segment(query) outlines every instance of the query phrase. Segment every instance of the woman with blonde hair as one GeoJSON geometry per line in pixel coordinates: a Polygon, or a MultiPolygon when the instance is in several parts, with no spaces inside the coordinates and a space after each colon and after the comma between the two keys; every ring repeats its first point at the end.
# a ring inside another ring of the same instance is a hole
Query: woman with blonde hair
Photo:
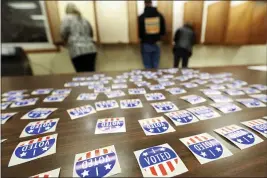
{"type": "Polygon", "coordinates": [[[69,51],[69,53],[72,59],[73,64],[76,70],[76,72],[80,72],[95,71],[95,66],[96,56],[97,54],[96,47],[93,41],[93,32],[92,28],[90,24],[87,20],[82,17],[80,12],[76,5],[72,3],[68,3],[66,7],[66,16],[63,20],[61,26],[61,36],[69,51]]]}

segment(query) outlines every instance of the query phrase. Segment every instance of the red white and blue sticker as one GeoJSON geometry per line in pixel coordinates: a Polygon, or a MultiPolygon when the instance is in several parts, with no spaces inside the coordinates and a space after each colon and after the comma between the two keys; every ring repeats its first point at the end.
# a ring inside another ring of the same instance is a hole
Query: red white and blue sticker
{"type": "Polygon", "coordinates": [[[244,149],[255,145],[263,141],[262,139],[250,131],[236,125],[231,125],[216,129],[214,131],[223,136],[229,140],[241,149],[244,149]]]}
{"type": "Polygon", "coordinates": [[[234,112],[241,111],[242,109],[238,106],[233,103],[212,103],[214,104],[209,104],[212,106],[224,113],[226,114],[234,112]]]}
{"type": "Polygon", "coordinates": [[[106,110],[110,109],[119,108],[119,106],[116,100],[108,100],[104,101],[100,101],[95,103],[96,110],[99,111],[106,110]]]}
{"type": "Polygon", "coordinates": [[[117,133],[126,132],[126,128],[125,119],[124,117],[119,117],[115,118],[110,118],[98,119],[95,130],[95,134],[102,134],[113,133],[117,133]]]}
{"type": "Polygon", "coordinates": [[[221,93],[221,91],[217,90],[205,89],[200,90],[206,95],[220,95],[221,93]]]}
{"type": "Polygon", "coordinates": [[[213,90],[222,90],[226,89],[224,85],[220,85],[214,84],[213,85],[209,85],[209,88],[213,90]]]}
{"type": "Polygon", "coordinates": [[[149,94],[145,94],[145,96],[147,100],[148,101],[152,101],[165,100],[166,99],[164,95],[161,93],[147,93],[149,94]]]}
{"type": "Polygon", "coordinates": [[[243,85],[247,85],[248,83],[244,81],[240,80],[237,80],[233,81],[233,84],[243,85]]]}
{"type": "Polygon", "coordinates": [[[2,101],[6,102],[10,102],[19,101],[25,99],[25,97],[30,96],[26,94],[23,95],[12,95],[5,98],[2,98],[2,101]]]}
{"type": "Polygon", "coordinates": [[[112,84],[112,89],[123,89],[128,88],[128,85],[126,84],[112,84]]]}
{"type": "Polygon", "coordinates": [[[203,85],[208,83],[208,81],[198,79],[191,81],[200,85],[203,85]]]}
{"type": "Polygon", "coordinates": [[[175,130],[167,121],[164,117],[158,117],[154,118],[150,118],[141,120],[138,120],[138,121],[146,135],[148,136],[153,135],[165,134],[166,133],[175,132],[175,130]]]}
{"type": "Polygon", "coordinates": [[[181,97],[180,98],[192,104],[197,104],[201,103],[206,102],[206,99],[200,96],[194,95],[190,95],[181,97]]]}
{"type": "Polygon", "coordinates": [[[186,93],[186,90],[185,90],[181,88],[170,88],[168,89],[165,90],[169,92],[173,95],[176,95],[186,93]]]}
{"type": "Polygon", "coordinates": [[[242,88],[243,91],[247,94],[257,94],[261,93],[261,91],[254,88],[242,88]]]}
{"type": "Polygon", "coordinates": [[[266,107],[266,105],[258,100],[256,99],[248,98],[244,98],[246,99],[236,99],[236,101],[244,105],[249,108],[266,107]]]}
{"type": "Polygon", "coordinates": [[[113,80],[113,83],[116,84],[122,83],[126,83],[128,81],[125,79],[117,79],[113,80]]]}
{"type": "Polygon", "coordinates": [[[198,87],[198,84],[194,83],[185,83],[181,84],[181,85],[187,88],[194,88],[198,87]]]}
{"type": "Polygon", "coordinates": [[[188,111],[184,110],[180,110],[182,111],[177,111],[164,114],[171,119],[173,123],[177,126],[189,124],[194,123],[199,121],[193,114],[188,111]]]}
{"type": "Polygon", "coordinates": [[[114,145],[106,147],[97,149],[83,153],[76,154],[75,157],[73,171],[73,177],[82,177],[80,178],[89,177],[108,177],[116,174],[121,173],[121,170],[117,154],[114,145]]]}
{"type": "Polygon", "coordinates": [[[52,93],[52,95],[69,95],[71,91],[71,89],[56,89],[58,90],[54,90],[52,93]]]}
{"type": "MultiPolygon", "coordinates": [[[[88,79],[85,77],[75,77],[71,80],[76,81],[84,81],[88,79]]],[[[90,79],[89,78],[89,80],[90,80],[90,79]]]]}
{"type": "Polygon", "coordinates": [[[243,87],[243,85],[230,83],[231,84],[227,84],[224,86],[226,86],[230,89],[239,89],[243,87]]]}
{"type": "Polygon", "coordinates": [[[15,96],[22,95],[28,90],[11,90],[13,91],[9,91],[2,94],[2,97],[14,96],[17,95],[15,96]]]}
{"type": "Polygon", "coordinates": [[[95,109],[90,105],[86,105],[84,106],[78,107],[70,109],[67,110],[67,111],[69,115],[72,120],[75,119],[76,119],[90,115],[96,113],[95,109]]]}
{"type": "Polygon", "coordinates": [[[88,89],[95,89],[99,90],[99,88],[104,88],[104,84],[101,84],[93,83],[88,85],[88,89]]]}
{"type": "Polygon", "coordinates": [[[64,84],[64,87],[77,87],[81,84],[78,82],[68,82],[64,84]]]}
{"type": "Polygon", "coordinates": [[[259,84],[255,84],[253,85],[249,85],[252,87],[262,91],[267,90],[267,86],[265,85],[259,84]]]}
{"type": "Polygon", "coordinates": [[[35,105],[38,100],[38,98],[32,98],[28,99],[25,99],[18,101],[13,102],[10,107],[11,108],[15,108],[19,107],[30,106],[35,105]]]}
{"type": "Polygon", "coordinates": [[[54,89],[50,88],[46,88],[42,89],[38,89],[31,92],[33,93],[30,94],[35,95],[43,95],[48,94],[54,89]]]}
{"type": "Polygon", "coordinates": [[[83,101],[92,100],[96,100],[96,99],[98,95],[98,93],[81,93],[77,98],[77,100],[83,101]]]}
{"type": "Polygon", "coordinates": [[[245,95],[245,93],[243,91],[234,89],[229,89],[224,91],[226,92],[226,93],[231,96],[236,96],[245,95]]]}
{"type": "Polygon", "coordinates": [[[55,132],[59,119],[48,119],[50,120],[45,120],[34,122],[30,122],[23,130],[20,136],[21,139],[23,137],[34,136],[47,133],[54,132],[55,132]]]}
{"type": "Polygon", "coordinates": [[[216,139],[210,135],[206,133],[201,133],[203,134],[200,134],[184,138],[181,138],[180,141],[190,150],[200,163],[201,164],[203,164],[233,155],[227,148],[216,139]]]}
{"type": "Polygon", "coordinates": [[[178,110],[178,107],[173,103],[169,101],[165,101],[167,102],[163,102],[151,103],[151,104],[158,113],[165,112],[169,112],[178,110]]]}
{"type": "Polygon", "coordinates": [[[65,98],[69,95],[66,95],[62,94],[64,95],[51,95],[46,97],[43,101],[44,102],[61,102],[65,100],[65,98]]]}
{"type": "Polygon", "coordinates": [[[1,102],[1,110],[4,110],[8,108],[8,106],[13,102],[1,102]]]}
{"type": "Polygon", "coordinates": [[[56,153],[56,146],[57,138],[57,134],[53,134],[53,135],[46,136],[22,142],[19,143],[15,149],[11,157],[8,167],[14,166],[20,164],[27,162],[56,153]]]}
{"type": "Polygon", "coordinates": [[[131,95],[135,95],[146,94],[146,90],[143,88],[131,88],[133,89],[128,89],[129,94],[131,95]]]}
{"type": "Polygon", "coordinates": [[[59,168],[57,169],[56,169],[49,171],[38,174],[30,177],[31,178],[58,178],[60,173],[60,168],[59,168]]]}
{"type": "Polygon", "coordinates": [[[121,109],[128,109],[137,108],[141,108],[143,107],[142,103],[140,99],[128,99],[126,100],[122,100],[120,101],[120,105],[121,109]]]}
{"type": "Polygon", "coordinates": [[[30,111],[21,118],[22,119],[45,119],[51,114],[58,109],[56,108],[37,108],[35,109],[30,111]]]}
{"type": "Polygon", "coordinates": [[[107,92],[105,93],[108,98],[113,98],[125,96],[125,93],[121,90],[112,90],[114,91],[107,92]]]}
{"type": "Polygon", "coordinates": [[[166,81],[164,82],[159,82],[160,84],[161,85],[165,87],[171,86],[175,85],[175,82],[170,81],[166,81]]]}
{"type": "Polygon", "coordinates": [[[256,119],[254,120],[253,120],[242,122],[241,123],[246,126],[252,129],[261,134],[265,137],[267,138],[267,121],[262,119],[256,119]]]}
{"type": "Polygon", "coordinates": [[[5,124],[8,120],[16,114],[17,114],[17,112],[14,112],[10,113],[1,113],[1,124],[5,124]]]}
{"type": "Polygon", "coordinates": [[[143,82],[135,82],[135,86],[136,85],[139,87],[147,86],[151,84],[150,83],[146,81],[141,81],[143,82]]]}
{"type": "Polygon", "coordinates": [[[225,103],[232,102],[234,101],[230,98],[226,96],[222,95],[218,94],[220,95],[215,94],[217,95],[208,95],[208,97],[216,103],[225,103]]]}
{"type": "Polygon", "coordinates": [[[134,152],[136,158],[143,175],[143,177],[171,177],[179,175],[188,171],[188,170],[183,162],[170,145],[165,143],[161,145],[155,146],[140,150],[134,152]]]}
{"type": "Polygon", "coordinates": [[[111,88],[109,87],[103,87],[99,88],[94,88],[94,93],[101,93],[110,92],[111,90],[111,88]]]}
{"type": "Polygon", "coordinates": [[[195,115],[198,119],[203,120],[211,119],[215,118],[220,117],[220,114],[214,110],[210,107],[204,106],[198,106],[200,107],[196,107],[187,109],[187,110],[195,115]]]}
{"type": "Polygon", "coordinates": [[[263,102],[267,103],[267,95],[265,94],[257,94],[253,95],[250,95],[250,97],[257,99],[263,102]]]}

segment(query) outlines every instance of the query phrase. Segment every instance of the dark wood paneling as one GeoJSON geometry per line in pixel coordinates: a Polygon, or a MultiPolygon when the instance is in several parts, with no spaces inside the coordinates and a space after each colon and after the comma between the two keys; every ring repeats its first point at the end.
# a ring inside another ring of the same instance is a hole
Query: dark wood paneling
{"type": "Polygon", "coordinates": [[[135,1],[128,1],[128,18],[129,24],[128,22],[129,26],[129,43],[136,44],[139,42],[138,33],[138,25],[137,8],[137,2],[135,1]]]}

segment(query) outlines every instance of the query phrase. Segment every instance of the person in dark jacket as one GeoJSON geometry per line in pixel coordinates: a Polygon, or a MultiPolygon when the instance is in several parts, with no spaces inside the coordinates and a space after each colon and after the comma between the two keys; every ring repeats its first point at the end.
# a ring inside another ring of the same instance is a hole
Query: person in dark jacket
{"type": "Polygon", "coordinates": [[[144,12],[139,18],[139,37],[141,40],[141,52],[143,60],[144,65],[146,69],[157,68],[158,68],[159,64],[160,54],[160,49],[158,45],[157,44],[158,41],[160,41],[161,36],[165,35],[165,22],[164,17],[160,14],[156,8],[152,7],[152,1],[150,0],[145,0],[145,7],[144,12]]]}
{"type": "Polygon", "coordinates": [[[179,63],[181,58],[182,58],[182,68],[187,68],[189,59],[191,57],[192,53],[192,48],[196,41],[196,39],[193,27],[189,24],[185,24],[184,26],[178,29],[177,30],[174,37],[174,42],[175,44],[173,49],[174,55],[174,66],[175,68],[179,67],[179,63]]]}

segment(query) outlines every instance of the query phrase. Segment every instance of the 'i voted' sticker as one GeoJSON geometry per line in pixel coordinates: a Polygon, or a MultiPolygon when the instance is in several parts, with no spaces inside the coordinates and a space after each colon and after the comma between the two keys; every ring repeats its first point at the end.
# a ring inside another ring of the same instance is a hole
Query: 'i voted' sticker
{"type": "Polygon", "coordinates": [[[239,90],[231,89],[227,89],[229,90],[225,90],[225,94],[226,93],[231,96],[236,96],[245,95],[245,93],[243,91],[239,90]]]}
{"type": "Polygon", "coordinates": [[[242,122],[241,123],[246,126],[252,129],[261,134],[265,137],[267,138],[267,121],[262,119],[256,119],[254,120],[242,122]]]}
{"type": "Polygon", "coordinates": [[[223,95],[208,95],[208,97],[216,103],[226,103],[234,101],[230,98],[223,95]]]}
{"type": "Polygon", "coordinates": [[[95,103],[96,110],[99,111],[110,109],[118,108],[119,106],[116,100],[108,100],[106,101],[100,101],[95,103]]]}
{"type": "Polygon", "coordinates": [[[206,106],[199,106],[201,107],[196,107],[187,109],[187,110],[195,115],[198,119],[203,120],[211,119],[215,118],[220,117],[220,114],[215,111],[211,108],[206,106]]]}
{"type": "Polygon", "coordinates": [[[69,95],[71,91],[71,89],[56,89],[58,90],[54,90],[52,93],[52,95],[69,95]]]}
{"type": "Polygon", "coordinates": [[[169,81],[165,81],[167,82],[160,82],[160,86],[161,85],[165,87],[171,86],[175,85],[175,82],[169,81]]]}
{"type": "Polygon", "coordinates": [[[68,82],[64,84],[64,87],[78,87],[80,85],[79,82],[68,82]]]}
{"type": "Polygon", "coordinates": [[[77,98],[77,100],[83,101],[92,100],[96,100],[96,99],[98,95],[97,93],[81,93],[77,98]]]}
{"type": "Polygon", "coordinates": [[[59,167],[58,169],[56,169],[49,171],[38,174],[30,177],[31,178],[58,178],[59,177],[60,169],[59,167]]]}
{"type": "Polygon", "coordinates": [[[261,93],[261,91],[254,88],[242,88],[243,91],[247,94],[256,94],[261,93]]]}
{"type": "Polygon", "coordinates": [[[1,110],[4,110],[8,108],[8,106],[13,102],[1,102],[1,110]]]}
{"type": "Polygon", "coordinates": [[[200,134],[184,138],[181,138],[180,140],[193,154],[201,164],[204,164],[213,161],[230,156],[232,156],[232,153],[222,144],[216,139],[210,135],[206,133],[201,133],[203,134],[200,134]]]}
{"type": "Polygon", "coordinates": [[[125,83],[128,81],[124,79],[117,79],[113,80],[113,82],[114,84],[125,83]]]}
{"type": "Polygon", "coordinates": [[[94,88],[94,93],[101,93],[110,92],[111,90],[111,88],[109,87],[103,87],[99,88],[94,88]]]}
{"type": "Polygon", "coordinates": [[[197,104],[205,102],[207,100],[205,98],[195,95],[187,95],[189,96],[184,96],[180,98],[192,104],[197,104]]]}
{"type": "Polygon", "coordinates": [[[245,99],[236,99],[236,101],[244,105],[249,108],[266,107],[266,105],[258,100],[257,99],[247,98],[245,99]]]}
{"type": "Polygon", "coordinates": [[[259,84],[255,84],[253,85],[249,85],[252,87],[262,91],[267,90],[267,86],[265,85],[259,84]]]}
{"type": "Polygon", "coordinates": [[[37,108],[35,109],[30,111],[21,118],[22,119],[43,119],[47,118],[50,114],[57,110],[57,108],[37,108]]]}
{"type": "Polygon", "coordinates": [[[169,112],[178,110],[178,108],[174,103],[167,101],[168,102],[164,102],[152,103],[151,104],[158,113],[165,112],[169,112]]]}
{"type": "Polygon", "coordinates": [[[180,88],[170,88],[168,89],[165,90],[169,92],[173,95],[176,95],[186,93],[186,91],[184,89],[180,88]]]}
{"type": "MultiPolygon", "coordinates": [[[[76,81],[84,81],[88,79],[85,77],[75,77],[71,80],[76,81]]],[[[89,80],[90,80],[90,79],[89,78],[89,80]]]]}
{"type": "Polygon", "coordinates": [[[30,96],[26,94],[23,95],[12,95],[5,98],[2,98],[2,101],[6,102],[10,102],[19,101],[25,99],[25,97],[30,96]]]}
{"type": "Polygon", "coordinates": [[[47,88],[43,89],[39,89],[32,91],[32,93],[30,94],[35,95],[43,95],[48,94],[54,89],[50,88],[47,88]]]}
{"type": "Polygon", "coordinates": [[[129,94],[132,95],[146,94],[146,90],[143,88],[131,88],[133,89],[128,89],[129,94]]]}
{"type": "Polygon", "coordinates": [[[188,124],[194,123],[199,121],[193,114],[188,111],[184,110],[180,110],[182,111],[179,111],[167,113],[165,115],[171,119],[173,123],[177,126],[188,124]]]}
{"type": "Polygon", "coordinates": [[[47,133],[54,132],[55,132],[59,119],[48,119],[50,120],[46,120],[34,122],[30,122],[23,130],[20,136],[21,139],[23,137],[34,136],[47,133]]]}
{"type": "Polygon", "coordinates": [[[125,119],[124,117],[118,117],[116,118],[110,118],[98,119],[95,130],[95,134],[102,134],[113,133],[117,133],[126,132],[125,119]]]}
{"type": "Polygon", "coordinates": [[[236,125],[230,125],[217,129],[214,130],[214,131],[223,136],[229,140],[241,149],[244,149],[250,147],[259,143],[263,141],[262,139],[253,133],[248,130],[243,128],[236,125]]]}
{"type": "Polygon", "coordinates": [[[148,93],[150,94],[145,94],[145,96],[147,100],[148,101],[152,101],[165,100],[166,99],[164,95],[161,93],[148,93]]]}
{"type": "Polygon", "coordinates": [[[140,150],[134,152],[136,158],[143,175],[143,177],[172,177],[187,172],[188,170],[180,158],[176,153],[170,146],[169,144],[164,144],[156,146],[155,146],[140,150]]]}
{"type": "Polygon", "coordinates": [[[187,88],[194,88],[198,87],[198,85],[194,83],[185,83],[181,84],[181,85],[187,88]]]}
{"type": "Polygon", "coordinates": [[[7,121],[8,120],[16,114],[17,114],[17,112],[13,112],[11,113],[1,113],[1,124],[5,124],[7,121]]]}
{"type": "Polygon", "coordinates": [[[72,120],[75,119],[87,116],[91,114],[92,114],[96,113],[95,109],[90,105],[84,105],[86,106],[76,107],[78,108],[68,109],[67,111],[69,115],[72,120]]]}
{"type": "Polygon", "coordinates": [[[108,98],[113,98],[125,96],[125,93],[123,91],[119,90],[115,90],[113,91],[107,92],[105,93],[108,98]]]}
{"type": "Polygon", "coordinates": [[[141,81],[143,82],[135,82],[135,86],[136,85],[139,87],[147,86],[151,84],[150,83],[146,81],[141,81]]]}
{"type": "Polygon", "coordinates": [[[114,145],[106,147],[102,148],[101,148],[83,153],[76,154],[75,157],[73,171],[73,177],[108,177],[117,174],[121,172],[121,170],[117,154],[114,145]]]}
{"type": "Polygon", "coordinates": [[[257,99],[263,102],[267,103],[267,95],[265,94],[257,94],[253,95],[250,95],[250,97],[257,99]]]}
{"type": "Polygon", "coordinates": [[[171,132],[175,132],[175,130],[167,121],[164,117],[157,117],[155,118],[151,118],[140,120],[138,120],[138,121],[146,135],[148,136],[152,135],[156,135],[163,134],[171,132]]]}
{"type": "Polygon", "coordinates": [[[12,103],[10,107],[11,108],[21,107],[35,105],[38,99],[39,98],[33,98],[29,99],[25,99],[18,101],[12,103]]]}
{"type": "Polygon", "coordinates": [[[112,84],[112,89],[123,89],[128,88],[127,84],[112,84]]]}
{"type": "Polygon", "coordinates": [[[212,106],[224,113],[225,113],[225,114],[234,112],[241,111],[242,109],[236,105],[232,103],[212,103],[214,104],[209,104],[212,106]]]}
{"type": "Polygon", "coordinates": [[[209,88],[213,90],[222,90],[226,89],[224,85],[219,85],[213,84],[215,85],[210,85],[209,88]]]}
{"type": "Polygon", "coordinates": [[[200,90],[206,95],[220,95],[221,93],[221,91],[217,90],[205,89],[200,90]]]}
{"type": "Polygon", "coordinates": [[[140,99],[129,99],[127,100],[122,100],[120,101],[120,105],[121,109],[126,109],[137,108],[141,108],[143,107],[142,103],[140,99]]]}
{"type": "Polygon", "coordinates": [[[17,95],[22,95],[28,90],[11,90],[13,91],[9,91],[2,94],[2,97],[5,97],[17,95]]]}
{"type": "Polygon", "coordinates": [[[51,96],[47,96],[43,101],[44,102],[60,102],[64,101],[64,99],[69,95],[49,95],[51,96]]]}
{"type": "Polygon", "coordinates": [[[56,153],[56,146],[57,138],[57,134],[53,134],[53,135],[46,136],[30,140],[22,142],[19,143],[15,149],[11,157],[8,167],[9,167],[27,162],[56,153]]]}

